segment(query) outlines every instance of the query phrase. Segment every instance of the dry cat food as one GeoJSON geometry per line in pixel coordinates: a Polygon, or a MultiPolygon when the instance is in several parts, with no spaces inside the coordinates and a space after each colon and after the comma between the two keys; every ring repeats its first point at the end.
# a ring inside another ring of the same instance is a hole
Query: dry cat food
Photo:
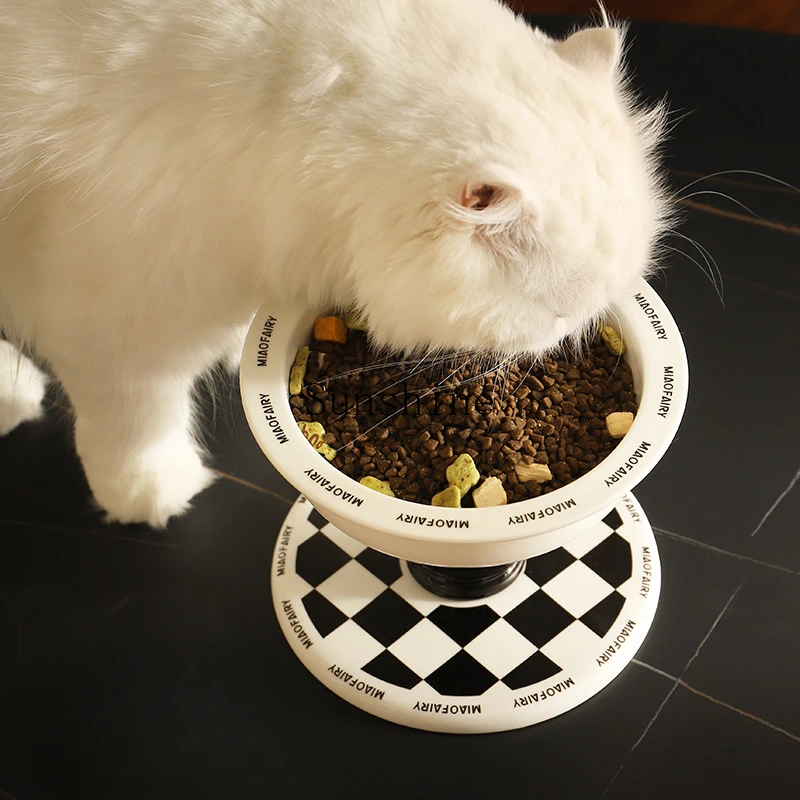
{"type": "Polygon", "coordinates": [[[374,490],[403,499],[446,507],[491,506],[532,498],[561,487],[584,474],[608,456],[632,424],[637,407],[631,372],[621,355],[625,348],[617,332],[607,325],[577,359],[553,358],[536,363],[527,357],[498,366],[486,363],[485,357],[433,357],[420,360],[401,360],[370,349],[366,332],[333,316],[317,319],[311,343],[299,351],[290,376],[290,403],[295,419],[315,448],[345,474],[374,490]]]}

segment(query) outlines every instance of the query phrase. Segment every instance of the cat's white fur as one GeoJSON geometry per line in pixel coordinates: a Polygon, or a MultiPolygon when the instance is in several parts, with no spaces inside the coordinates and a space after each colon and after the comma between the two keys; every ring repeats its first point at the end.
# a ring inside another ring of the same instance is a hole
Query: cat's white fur
{"type": "MultiPolygon", "coordinates": [[[[557,42],[530,28],[495,0],[0,0],[0,325],[7,338],[35,349],[67,391],[76,414],[76,446],[96,500],[114,520],[162,525],[213,479],[192,433],[191,386],[212,363],[236,351],[244,327],[264,299],[359,306],[377,341],[403,348],[474,348],[541,352],[588,323],[651,264],[654,245],[666,222],[665,204],[652,163],[662,115],[634,111],[620,80],[620,31],[606,24],[557,42]]],[[[0,356],[16,365],[0,367],[0,433],[38,414],[45,383],[30,362],[4,346],[0,356]]]]}

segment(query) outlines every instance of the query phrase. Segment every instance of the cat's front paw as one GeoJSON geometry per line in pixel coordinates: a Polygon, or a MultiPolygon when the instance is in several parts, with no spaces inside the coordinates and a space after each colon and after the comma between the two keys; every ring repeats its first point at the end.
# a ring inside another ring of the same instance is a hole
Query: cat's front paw
{"type": "Polygon", "coordinates": [[[6,435],[22,423],[38,419],[43,414],[42,403],[46,390],[47,379],[33,363],[8,342],[0,340],[0,436],[6,435]]]}
{"type": "Polygon", "coordinates": [[[87,476],[96,501],[106,513],[106,518],[109,522],[130,523],[145,523],[155,528],[164,528],[171,517],[179,516],[187,511],[194,496],[211,484],[215,478],[214,473],[204,465],[199,455],[191,444],[185,446],[164,448],[146,457],[138,459],[120,473],[107,472],[99,475],[84,461],[87,476]]]}

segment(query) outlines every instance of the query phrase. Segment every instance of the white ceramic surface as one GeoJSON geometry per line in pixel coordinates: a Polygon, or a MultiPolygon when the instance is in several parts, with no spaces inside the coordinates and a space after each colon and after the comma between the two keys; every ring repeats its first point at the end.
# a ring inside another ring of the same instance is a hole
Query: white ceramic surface
{"type": "Polygon", "coordinates": [[[652,529],[634,497],[625,494],[610,514],[564,548],[527,561],[525,571],[509,586],[486,600],[447,600],[427,592],[409,573],[407,564],[364,547],[325,521],[301,495],[287,515],[276,542],[271,575],[273,603],[280,626],[296,656],[322,684],[359,709],[397,724],[445,733],[489,733],[530,726],[564,713],[591,698],[609,684],[635,656],[653,622],[660,592],[660,563],[652,529]]]}
{"type": "Polygon", "coordinates": [[[259,446],[278,471],[311,502],[320,513],[348,535],[374,549],[409,560],[446,566],[479,566],[505,563],[538,555],[565,544],[593,526],[655,467],[675,436],[684,410],[688,391],[688,366],[680,332],[668,309],[652,287],[642,280],[636,290],[613,307],[610,318],[624,339],[640,406],[631,430],[603,462],[578,480],[541,497],[494,508],[447,509],[391,498],[370,490],[347,476],[318,454],[296,426],[289,403],[288,376],[297,349],[308,342],[316,312],[266,303],[256,315],[245,343],[240,373],[241,391],[245,413],[259,446]]]}

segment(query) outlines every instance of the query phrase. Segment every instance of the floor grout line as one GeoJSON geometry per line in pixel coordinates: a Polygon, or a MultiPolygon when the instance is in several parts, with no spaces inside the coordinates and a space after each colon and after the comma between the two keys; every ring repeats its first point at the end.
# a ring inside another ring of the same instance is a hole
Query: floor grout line
{"type": "Polygon", "coordinates": [[[291,506],[295,501],[282,495],[279,493],[263,487],[246,480],[214,468],[212,471],[219,477],[224,479],[273,497],[291,506]]]}
{"type": "Polygon", "coordinates": [[[680,681],[680,678],[674,676],[651,665],[637,659],[633,658],[631,662],[637,665],[645,668],[670,680],[676,683],[680,681]]]}
{"type": "Polygon", "coordinates": [[[751,538],[755,536],[763,526],[771,515],[790,492],[800,479],[800,467],[797,471],[787,487],[778,497],[762,518],[756,527],[750,535],[751,538]]]}
{"type": "Polygon", "coordinates": [[[681,677],[686,673],[693,662],[697,657],[705,644],[719,623],[740,590],[744,584],[744,579],[730,597],[723,608],[720,612],[709,630],[698,646],[695,652],[684,667],[681,677]]]}
{"type": "Polygon", "coordinates": [[[770,722],[719,699],[712,696],[694,687],[680,679],[679,684],[684,688],[698,696],[708,700],[767,727],[780,733],[795,741],[800,742],[800,736],[792,733],[770,722]]]}
{"type": "Polygon", "coordinates": [[[800,295],[789,292],[744,278],[726,273],[724,277],[726,281],[737,282],[750,287],[755,288],[800,302],[800,295]]]}
{"type": "Polygon", "coordinates": [[[676,687],[681,686],[696,695],[735,712],[743,716],[766,726],[796,741],[800,742],[800,736],[792,733],[764,719],[702,691],[691,685],[681,678],[676,677],[651,665],[634,658],[631,662],[639,666],[645,668],[672,681],[676,687]]]}
{"type": "Polygon", "coordinates": [[[661,535],[704,549],[727,556],[746,561],[762,566],[797,576],[800,572],[789,568],[767,562],[717,547],[665,529],[659,528],[654,526],[653,530],[657,535],[661,535]]]}
{"type": "Polygon", "coordinates": [[[798,236],[800,236],[800,227],[788,224],[775,222],[771,220],[749,217],[748,215],[718,208],[713,206],[687,199],[677,201],[684,206],[699,211],[701,211],[725,218],[798,236]]]}
{"type": "MultiPolygon", "coordinates": [[[[676,677],[634,658],[631,662],[648,669],[672,681],[673,685],[640,736],[625,756],[620,765],[603,792],[600,799],[604,798],[615,782],[631,755],[643,741],[679,685],[689,688],[697,694],[701,694],[699,690],[695,690],[683,681],[683,676],[715,629],[743,585],[743,580],[728,600],[723,608],[716,618],[695,652],[683,669],[680,677],[676,677]]],[[[788,734],[793,738],[793,734],[788,734]]]]}

